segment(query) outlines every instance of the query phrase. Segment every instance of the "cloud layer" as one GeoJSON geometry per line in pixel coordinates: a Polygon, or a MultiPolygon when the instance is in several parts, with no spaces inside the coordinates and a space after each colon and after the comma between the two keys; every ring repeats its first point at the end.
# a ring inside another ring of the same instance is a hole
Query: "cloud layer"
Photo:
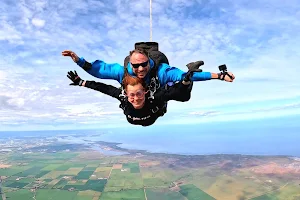
{"type": "MultiPolygon", "coordinates": [[[[74,3],[70,1],[46,0],[21,0],[13,1],[5,0],[0,2],[0,58],[0,130],[66,128],[74,126],[83,127],[128,126],[116,100],[92,90],[70,86],[66,75],[68,70],[76,70],[83,79],[100,81],[116,86],[120,85],[115,81],[98,79],[89,75],[81,69],[69,58],[61,56],[61,51],[68,49],[72,50],[89,61],[100,59],[110,63],[123,63],[123,59],[133,47],[135,42],[149,40],[149,1],[141,0],[119,0],[113,1],[80,0],[74,3]]],[[[299,85],[300,41],[299,30],[300,4],[295,0],[283,2],[278,0],[272,1],[205,1],[162,0],[153,2],[153,40],[159,42],[160,48],[169,58],[171,65],[186,71],[185,64],[191,61],[205,60],[204,71],[218,72],[218,65],[226,63],[230,72],[234,72],[236,79],[234,83],[228,83],[215,80],[194,83],[192,98],[188,103],[170,102],[168,114],[158,121],[158,124],[169,123],[180,123],[244,119],[286,115],[300,115],[300,94],[299,85]]]]}

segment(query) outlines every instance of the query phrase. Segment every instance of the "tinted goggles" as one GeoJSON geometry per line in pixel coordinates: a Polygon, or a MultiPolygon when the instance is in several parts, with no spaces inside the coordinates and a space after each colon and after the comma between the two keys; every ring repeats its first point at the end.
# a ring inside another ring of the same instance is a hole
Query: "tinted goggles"
{"type": "Polygon", "coordinates": [[[131,63],[132,67],[136,69],[137,68],[139,68],[139,66],[146,67],[148,65],[148,61],[146,61],[146,62],[134,64],[131,63]]]}
{"type": "Polygon", "coordinates": [[[137,98],[141,98],[145,95],[145,91],[143,90],[139,90],[135,93],[129,93],[127,94],[128,98],[135,98],[133,97],[137,96],[137,98]]]}

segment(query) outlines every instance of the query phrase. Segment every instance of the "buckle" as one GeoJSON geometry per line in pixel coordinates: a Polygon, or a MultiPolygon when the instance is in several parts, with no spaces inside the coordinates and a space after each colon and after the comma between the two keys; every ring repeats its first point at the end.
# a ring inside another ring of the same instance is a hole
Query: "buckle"
{"type": "Polygon", "coordinates": [[[152,109],[150,110],[154,113],[157,113],[155,112],[159,111],[159,109],[157,105],[155,109],[157,110],[152,109]]]}

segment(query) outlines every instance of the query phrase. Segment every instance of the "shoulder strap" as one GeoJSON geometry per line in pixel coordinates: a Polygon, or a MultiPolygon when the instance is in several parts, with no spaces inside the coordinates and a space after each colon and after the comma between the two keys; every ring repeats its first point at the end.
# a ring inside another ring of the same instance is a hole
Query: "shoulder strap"
{"type": "Polygon", "coordinates": [[[160,88],[160,82],[158,78],[158,67],[163,63],[169,64],[169,62],[166,56],[161,52],[157,50],[158,51],[151,51],[149,52],[149,56],[154,62],[154,67],[151,69],[150,74],[150,82],[148,86],[150,91],[150,98],[154,99],[154,94],[156,91],[156,90],[160,88]]]}
{"type": "MultiPolygon", "coordinates": [[[[123,81],[125,75],[128,74],[128,68],[127,67],[130,59],[129,56],[126,56],[124,60],[124,72],[122,80],[123,81]]],[[[121,82],[121,86],[123,87],[123,82],[121,82]]]]}
{"type": "Polygon", "coordinates": [[[124,89],[123,80],[126,74],[128,74],[128,71],[127,66],[129,62],[129,56],[126,56],[124,60],[124,72],[123,77],[121,82],[121,86],[120,88],[122,91],[120,95],[118,95],[122,98],[126,98],[124,89]]]}
{"type": "MultiPolygon", "coordinates": [[[[136,49],[140,48],[145,50],[149,53],[149,57],[154,61],[154,66],[150,71],[150,82],[148,85],[148,87],[150,91],[150,99],[154,99],[154,94],[159,87],[160,89],[160,84],[157,73],[158,73],[158,68],[160,64],[164,63],[169,64],[169,63],[168,59],[165,54],[160,51],[159,50],[159,44],[156,42],[139,42],[135,43],[135,49],[136,49]]],[[[129,56],[126,56],[124,60],[124,77],[127,72],[128,74],[127,66],[129,62],[129,56]]],[[[123,89],[122,94],[124,91],[123,83],[121,83],[122,89],[121,87],[122,91],[123,89]]]]}
{"type": "Polygon", "coordinates": [[[125,111],[127,106],[127,99],[125,95],[123,97],[122,94],[120,94],[121,100],[120,98],[121,104],[120,102],[119,108],[123,109],[123,111],[125,111]]]}
{"type": "Polygon", "coordinates": [[[129,62],[129,56],[126,56],[124,60],[124,72],[126,70],[127,72],[127,66],[129,62]]]}

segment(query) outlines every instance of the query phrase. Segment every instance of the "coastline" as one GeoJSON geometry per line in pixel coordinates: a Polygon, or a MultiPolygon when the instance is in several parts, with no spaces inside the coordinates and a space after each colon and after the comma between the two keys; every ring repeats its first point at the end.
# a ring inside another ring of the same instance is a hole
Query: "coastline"
{"type": "Polygon", "coordinates": [[[5,139],[0,139],[9,146],[9,142],[11,139],[21,143],[28,140],[37,140],[42,145],[50,142],[80,145],[88,149],[95,149],[97,144],[102,147],[108,146],[111,149],[97,149],[103,153],[108,155],[120,154],[112,152],[122,152],[123,155],[127,153],[132,154],[154,155],[167,156],[186,156],[190,157],[217,156],[227,156],[277,157],[295,157],[300,158],[300,147],[296,143],[298,136],[295,132],[291,132],[288,139],[283,139],[281,132],[270,132],[263,135],[255,132],[251,134],[242,132],[238,133],[228,134],[216,132],[190,132],[188,137],[182,137],[181,131],[171,133],[167,132],[162,135],[161,132],[153,132],[145,134],[140,134],[137,132],[124,132],[114,131],[108,132],[101,130],[91,130],[82,132],[81,130],[71,130],[69,131],[59,131],[25,132],[18,132],[18,134],[13,134],[9,137],[5,139]],[[156,137],[156,141],[151,139],[156,137]],[[24,135],[19,134],[24,133],[24,135]]]}
{"type": "Polygon", "coordinates": [[[146,150],[130,149],[117,146],[122,144],[123,143],[114,142],[98,141],[94,143],[97,144],[101,146],[101,148],[105,148],[107,147],[111,149],[111,151],[117,151],[121,152],[128,153],[128,155],[138,155],[153,156],[166,157],[187,158],[196,158],[215,157],[219,157],[231,159],[235,157],[238,158],[260,158],[264,157],[273,158],[300,158],[296,156],[286,155],[266,155],[236,154],[179,154],[175,153],[155,152],[150,152],[146,150]]]}

